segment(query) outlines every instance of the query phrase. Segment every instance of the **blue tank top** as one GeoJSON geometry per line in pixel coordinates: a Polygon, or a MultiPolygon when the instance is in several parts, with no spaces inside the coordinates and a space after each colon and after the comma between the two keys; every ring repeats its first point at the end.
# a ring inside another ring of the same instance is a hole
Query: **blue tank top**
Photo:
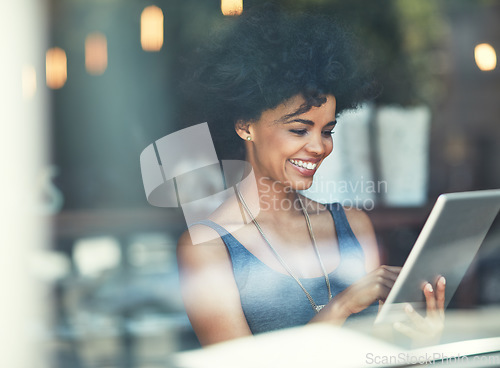
{"type": "MultiPolygon", "coordinates": [[[[266,265],[245,248],[240,242],[221,226],[208,219],[194,223],[206,225],[217,231],[228,249],[232,263],[234,275],[239,292],[243,311],[249,326],[253,334],[303,325],[310,321],[315,314],[304,292],[293,278],[275,270],[266,265]]],[[[327,205],[335,224],[339,247],[340,257],[340,262],[337,268],[328,275],[330,282],[333,297],[357,280],[365,275],[365,266],[364,253],[349,224],[342,206],[338,203],[327,205]]],[[[312,278],[301,278],[300,281],[318,305],[328,303],[328,294],[324,276],[312,278]]]]}

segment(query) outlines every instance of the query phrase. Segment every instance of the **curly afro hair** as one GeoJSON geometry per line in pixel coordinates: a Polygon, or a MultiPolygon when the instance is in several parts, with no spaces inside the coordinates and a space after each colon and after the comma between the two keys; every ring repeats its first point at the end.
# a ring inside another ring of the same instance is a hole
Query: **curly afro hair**
{"type": "Polygon", "coordinates": [[[378,90],[363,62],[366,58],[348,33],[333,20],[317,15],[305,14],[288,15],[275,7],[269,6],[252,9],[235,18],[228,27],[217,33],[210,42],[197,50],[197,54],[191,59],[196,61],[192,68],[184,88],[202,118],[208,122],[219,159],[244,159],[245,154],[243,140],[235,133],[234,124],[239,120],[248,121],[257,120],[263,111],[272,108],[300,93],[306,101],[299,113],[305,112],[314,106],[319,106],[326,101],[325,96],[329,94],[336,96],[337,115],[347,109],[355,108],[362,102],[375,97],[378,90]]]}

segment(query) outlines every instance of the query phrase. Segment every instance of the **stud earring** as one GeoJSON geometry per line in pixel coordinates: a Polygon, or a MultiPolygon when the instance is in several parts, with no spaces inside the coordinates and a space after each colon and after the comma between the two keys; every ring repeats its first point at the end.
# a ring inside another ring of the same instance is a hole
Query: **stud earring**
{"type": "Polygon", "coordinates": [[[246,138],[248,142],[249,141],[251,140],[251,136],[247,136],[246,138]]]}

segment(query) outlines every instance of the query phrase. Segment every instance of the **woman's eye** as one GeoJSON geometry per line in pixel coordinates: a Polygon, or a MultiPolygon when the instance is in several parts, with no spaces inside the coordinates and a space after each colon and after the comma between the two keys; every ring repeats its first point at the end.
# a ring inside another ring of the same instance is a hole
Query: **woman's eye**
{"type": "Polygon", "coordinates": [[[307,131],[306,129],[293,129],[289,131],[291,132],[298,135],[304,135],[308,132],[307,131]]]}
{"type": "Polygon", "coordinates": [[[326,130],[328,131],[324,131],[323,134],[324,135],[327,137],[332,136],[336,133],[332,130],[326,130]]]}

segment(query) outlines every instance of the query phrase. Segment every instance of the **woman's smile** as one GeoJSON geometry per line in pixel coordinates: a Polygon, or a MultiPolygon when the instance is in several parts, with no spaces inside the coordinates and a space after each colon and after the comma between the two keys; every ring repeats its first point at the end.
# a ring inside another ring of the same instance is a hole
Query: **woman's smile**
{"type": "Polygon", "coordinates": [[[304,176],[312,176],[315,174],[316,170],[319,165],[320,160],[316,159],[309,159],[311,160],[303,159],[289,159],[288,162],[289,163],[304,176]]]}

